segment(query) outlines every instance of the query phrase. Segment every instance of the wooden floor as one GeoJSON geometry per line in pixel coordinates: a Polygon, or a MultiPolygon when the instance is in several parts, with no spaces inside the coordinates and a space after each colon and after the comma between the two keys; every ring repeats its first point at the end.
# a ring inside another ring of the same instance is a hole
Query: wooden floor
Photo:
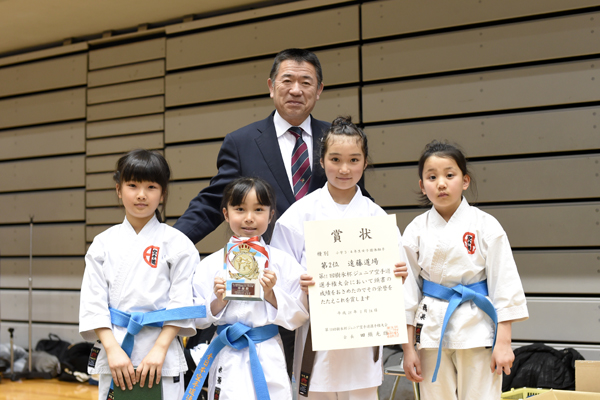
{"type": "Polygon", "coordinates": [[[63,382],[56,379],[50,380],[36,379],[38,380],[23,380],[13,382],[4,378],[0,383],[0,400],[62,400],[67,399],[98,400],[98,387],[87,384],[83,384],[67,382],[63,382]]]}

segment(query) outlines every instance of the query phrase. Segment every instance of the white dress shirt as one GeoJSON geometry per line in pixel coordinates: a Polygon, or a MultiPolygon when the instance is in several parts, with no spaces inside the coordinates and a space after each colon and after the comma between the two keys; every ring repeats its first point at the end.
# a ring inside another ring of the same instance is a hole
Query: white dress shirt
{"type": "MultiPolygon", "coordinates": [[[[296,143],[296,139],[294,135],[287,132],[292,125],[280,116],[277,111],[275,111],[274,118],[274,124],[282,157],[290,185],[293,189],[291,165],[292,152],[296,143]]],[[[309,116],[299,127],[303,129],[302,138],[308,148],[308,153],[311,170],[312,170],[313,158],[313,141],[311,125],[311,117],[309,116]]]]}

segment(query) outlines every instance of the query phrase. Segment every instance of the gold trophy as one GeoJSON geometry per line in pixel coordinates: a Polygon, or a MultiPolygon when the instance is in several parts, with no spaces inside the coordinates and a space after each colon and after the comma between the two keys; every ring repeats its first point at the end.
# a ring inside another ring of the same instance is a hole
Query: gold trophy
{"type": "Polygon", "coordinates": [[[224,268],[226,272],[226,292],[224,298],[226,300],[236,300],[259,301],[264,300],[264,295],[260,281],[268,258],[260,252],[253,249],[249,244],[245,243],[238,244],[234,243],[228,243],[225,248],[224,264],[224,268]]]}

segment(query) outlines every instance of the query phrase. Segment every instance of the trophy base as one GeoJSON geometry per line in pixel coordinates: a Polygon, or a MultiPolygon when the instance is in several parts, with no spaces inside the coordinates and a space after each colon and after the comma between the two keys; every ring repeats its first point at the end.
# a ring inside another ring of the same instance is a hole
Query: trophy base
{"type": "Polygon", "coordinates": [[[233,300],[256,301],[263,301],[264,297],[262,289],[260,283],[254,282],[249,283],[236,281],[232,280],[228,280],[226,286],[227,287],[225,295],[223,300],[233,300]]]}

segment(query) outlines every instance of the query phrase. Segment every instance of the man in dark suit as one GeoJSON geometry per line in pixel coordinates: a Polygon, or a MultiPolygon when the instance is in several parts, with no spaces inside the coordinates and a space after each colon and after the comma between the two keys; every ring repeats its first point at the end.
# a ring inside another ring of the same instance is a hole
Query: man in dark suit
{"type": "MultiPolygon", "coordinates": [[[[196,243],[201,240],[219,226],[223,220],[221,205],[223,191],[226,185],[241,176],[257,176],[269,182],[276,194],[277,209],[276,216],[282,215],[296,199],[325,185],[326,179],[324,171],[320,164],[319,157],[320,140],[326,130],[330,127],[330,123],[313,119],[310,114],[323,90],[323,80],[320,62],[314,53],[301,49],[287,49],[276,55],[267,84],[276,110],[264,120],[253,123],[226,135],[218,155],[217,163],[218,173],[211,180],[210,185],[201,191],[190,203],[188,208],[174,226],[196,243]],[[295,191],[293,188],[292,167],[292,153],[298,149],[298,141],[305,142],[311,169],[308,173],[309,179],[297,183],[295,191]],[[300,127],[301,137],[289,131],[289,127],[300,127]]],[[[283,340],[288,372],[291,376],[295,333],[279,328],[283,340]]]]}
{"type": "Polygon", "coordinates": [[[320,140],[330,123],[314,119],[310,115],[323,89],[321,65],[315,54],[304,49],[288,49],[276,54],[268,82],[270,96],[274,102],[276,110],[264,120],[253,123],[226,135],[217,158],[218,174],[212,178],[209,186],[201,191],[190,203],[188,208],[174,226],[189,237],[196,244],[223,222],[223,214],[220,206],[223,190],[228,183],[241,176],[257,176],[269,182],[276,194],[277,207],[276,216],[282,215],[298,196],[292,189],[292,155],[297,139],[288,129],[293,126],[302,128],[301,138],[307,146],[309,159],[312,166],[308,188],[308,194],[326,183],[326,177],[319,161],[320,140]]]}

